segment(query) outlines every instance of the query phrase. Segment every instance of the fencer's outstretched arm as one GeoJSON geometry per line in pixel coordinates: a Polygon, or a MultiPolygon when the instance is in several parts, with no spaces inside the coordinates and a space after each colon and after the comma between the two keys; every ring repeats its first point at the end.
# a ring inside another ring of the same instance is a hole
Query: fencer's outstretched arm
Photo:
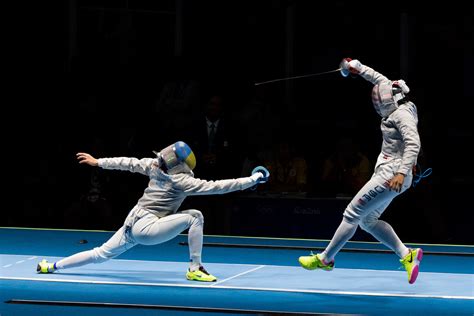
{"type": "Polygon", "coordinates": [[[189,195],[204,195],[223,194],[246,189],[251,187],[259,183],[259,180],[264,177],[260,172],[258,172],[249,177],[245,177],[234,179],[229,179],[213,181],[209,181],[195,178],[187,174],[183,174],[175,175],[181,177],[176,183],[185,192],[189,195]]]}
{"type": "Polygon", "coordinates": [[[125,157],[116,157],[114,158],[104,158],[96,159],[98,166],[104,169],[129,171],[146,175],[150,175],[151,171],[159,165],[157,159],[149,158],[145,158],[141,159],[125,157]]]}

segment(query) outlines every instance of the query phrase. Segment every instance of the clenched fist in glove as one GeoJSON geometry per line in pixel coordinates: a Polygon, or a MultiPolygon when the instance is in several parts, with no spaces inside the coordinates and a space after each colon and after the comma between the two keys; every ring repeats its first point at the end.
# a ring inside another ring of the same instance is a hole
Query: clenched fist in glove
{"type": "Polygon", "coordinates": [[[358,74],[363,71],[362,70],[362,64],[357,59],[353,60],[350,58],[345,58],[341,61],[340,66],[341,70],[340,71],[343,76],[346,77],[351,73],[354,74],[358,74]]]}
{"type": "Polygon", "coordinates": [[[257,183],[265,183],[268,181],[270,174],[270,173],[266,168],[262,166],[258,166],[252,170],[252,177],[255,177],[257,181],[257,183]]]}
{"type": "Polygon", "coordinates": [[[270,174],[270,173],[266,168],[262,166],[258,166],[252,170],[251,177],[253,179],[258,183],[249,189],[254,190],[256,189],[258,184],[262,183],[266,183],[268,181],[270,174]]]}

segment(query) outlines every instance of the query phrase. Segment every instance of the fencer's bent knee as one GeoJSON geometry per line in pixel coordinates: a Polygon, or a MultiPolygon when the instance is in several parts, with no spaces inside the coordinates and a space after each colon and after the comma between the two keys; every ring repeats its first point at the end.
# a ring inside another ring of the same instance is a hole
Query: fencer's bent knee
{"type": "Polygon", "coordinates": [[[348,209],[347,208],[343,214],[343,220],[350,224],[354,224],[355,225],[359,224],[360,219],[358,215],[353,212],[348,211],[348,209]]]}
{"type": "Polygon", "coordinates": [[[366,216],[360,223],[360,227],[365,231],[370,232],[377,222],[378,220],[378,218],[371,216],[366,216]]]}
{"type": "Polygon", "coordinates": [[[186,210],[185,212],[192,216],[192,217],[200,223],[203,224],[204,222],[204,217],[202,213],[198,210],[194,209],[189,209],[191,210],[186,210]]]}

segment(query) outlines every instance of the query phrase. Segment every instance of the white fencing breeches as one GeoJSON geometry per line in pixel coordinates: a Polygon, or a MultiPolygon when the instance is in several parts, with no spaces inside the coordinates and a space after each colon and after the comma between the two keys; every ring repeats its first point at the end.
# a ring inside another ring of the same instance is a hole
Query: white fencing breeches
{"type": "Polygon", "coordinates": [[[150,245],[156,245],[168,241],[189,228],[188,239],[190,254],[190,258],[193,264],[197,265],[201,264],[201,256],[203,244],[203,229],[204,219],[202,213],[197,210],[186,210],[161,218],[149,213],[138,219],[130,228],[124,225],[106,242],[102,246],[72,255],[57,262],[56,267],[60,269],[76,267],[91,263],[100,263],[113,258],[123,253],[137,244],[150,245]]]}
{"type": "Polygon", "coordinates": [[[354,234],[359,224],[362,229],[372,234],[378,240],[391,249],[396,252],[399,257],[403,257],[409,251],[400,240],[390,225],[379,218],[394,198],[408,189],[412,182],[412,174],[406,175],[401,191],[397,192],[389,189],[388,184],[393,175],[390,165],[386,166],[381,166],[368,182],[364,185],[351,201],[344,212],[343,220],[331,241],[323,253],[323,259],[330,262],[345,244],[354,234]]]}

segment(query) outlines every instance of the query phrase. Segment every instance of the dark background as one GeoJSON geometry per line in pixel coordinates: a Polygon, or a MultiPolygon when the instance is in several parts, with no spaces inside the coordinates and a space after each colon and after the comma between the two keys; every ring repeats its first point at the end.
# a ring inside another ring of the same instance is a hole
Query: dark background
{"type": "MultiPolygon", "coordinates": [[[[242,154],[256,138],[262,146],[271,146],[283,138],[291,140],[308,161],[311,187],[317,188],[317,172],[322,159],[331,152],[338,135],[350,133],[359,141],[364,152],[374,163],[381,144],[379,119],[370,102],[371,85],[360,78],[344,78],[337,73],[258,86],[262,89],[256,90],[255,82],[336,69],[343,57],[356,58],[392,79],[404,78],[411,89],[411,96],[418,108],[423,154],[420,158],[423,167],[432,167],[434,174],[393,202],[384,216],[402,236],[418,242],[443,242],[471,244],[473,220],[471,198],[473,183],[469,150],[473,142],[470,112],[474,103],[473,20],[472,8],[456,7],[456,13],[440,8],[434,12],[411,10],[407,3],[399,2],[382,7],[345,1],[332,2],[267,0],[257,1],[136,1],[99,1],[69,0],[50,10],[43,8],[20,20],[14,28],[22,33],[14,38],[20,66],[14,79],[19,82],[17,132],[6,134],[15,144],[14,158],[22,162],[17,210],[7,213],[5,226],[50,227],[116,230],[141,194],[148,180],[142,176],[115,172],[98,172],[77,164],[74,153],[84,150],[98,157],[119,156],[149,157],[153,149],[159,149],[179,139],[186,140],[189,126],[180,123],[180,115],[188,119],[199,114],[199,107],[182,112],[157,110],[156,104],[166,84],[174,80],[193,80],[198,86],[200,105],[213,93],[224,94],[227,114],[236,120],[236,133],[241,135],[236,146],[242,154]],[[110,208],[109,218],[98,222],[91,211],[84,216],[72,215],[70,209],[87,195],[94,175],[106,184],[102,193],[110,208]],[[262,94],[266,111],[263,119],[247,119],[255,93],[262,94]],[[255,138],[247,133],[254,125],[272,131],[255,138]]],[[[230,233],[210,220],[206,233],[230,233]]],[[[321,238],[315,230],[304,237],[321,238]]],[[[205,207],[208,200],[199,199],[196,203],[205,207]]],[[[235,220],[230,225],[235,226],[247,224],[235,220]]],[[[318,191],[312,190],[309,195],[317,199],[318,191]]],[[[239,193],[230,195],[238,203],[239,193]]],[[[339,217],[344,209],[336,209],[335,214],[339,217]]],[[[279,237],[277,231],[267,233],[279,237]]]]}

